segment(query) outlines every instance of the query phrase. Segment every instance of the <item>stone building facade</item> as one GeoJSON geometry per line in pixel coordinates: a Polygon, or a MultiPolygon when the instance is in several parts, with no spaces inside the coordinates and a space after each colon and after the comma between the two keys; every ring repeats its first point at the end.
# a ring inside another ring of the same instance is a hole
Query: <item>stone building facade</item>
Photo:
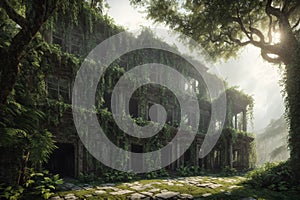
{"type": "MultiPolygon", "coordinates": [[[[186,90],[191,90],[197,93],[201,115],[196,137],[193,143],[187,151],[178,159],[166,168],[170,170],[174,170],[180,166],[197,166],[203,169],[211,171],[219,171],[227,166],[233,168],[240,170],[245,170],[254,166],[255,162],[253,155],[253,143],[254,139],[251,135],[247,133],[247,125],[251,103],[247,95],[241,93],[235,89],[229,89],[226,91],[227,101],[227,113],[225,125],[221,136],[212,151],[205,158],[200,159],[198,154],[206,134],[211,115],[211,103],[208,99],[207,89],[202,79],[197,77],[191,66],[179,57],[165,52],[159,52],[152,50],[146,50],[141,53],[134,53],[130,56],[124,56],[116,62],[118,71],[126,71],[138,64],[148,63],[152,58],[155,62],[162,62],[173,66],[188,77],[189,85],[178,83],[178,87],[182,87],[186,90]]],[[[69,108],[64,111],[57,125],[49,127],[49,130],[55,134],[58,148],[51,157],[46,167],[54,173],[58,173],[64,176],[76,177],[81,173],[90,173],[99,174],[105,167],[98,161],[90,155],[78,137],[73,121],[72,110],[69,108]]],[[[129,111],[132,118],[138,118],[145,122],[149,121],[148,109],[154,104],[161,104],[166,107],[167,113],[167,123],[170,128],[167,137],[162,130],[160,134],[157,146],[164,145],[170,142],[177,130],[178,124],[180,121],[180,108],[176,99],[172,93],[164,88],[153,86],[146,86],[147,93],[136,92],[130,100],[129,111]]],[[[85,38],[94,39],[94,43],[101,42],[104,38],[110,36],[100,32],[88,37],[81,31],[80,24],[67,33],[62,34],[59,27],[54,31],[44,31],[44,38],[50,43],[54,43],[60,45],[65,51],[78,56],[85,56],[88,52],[89,47],[83,47],[86,42],[85,38]]],[[[76,68],[72,66],[68,69],[57,66],[53,72],[45,77],[49,98],[54,100],[58,100],[70,105],[71,101],[72,86],[76,72],[76,68]]],[[[121,147],[134,152],[140,153],[151,150],[147,140],[133,138],[119,137],[117,127],[111,125],[111,132],[114,132],[114,136],[115,143],[121,147]]],[[[113,71],[103,78],[103,82],[110,82],[110,86],[103,88],[99,97],[99,109],[105,109],[110,112],[111,99],[110,99],[112,88],[122,73],[113,73],[113,71]]],[[[208,69],[202,66],[203,73],[218,82],[223,81],[205,71],[208,69]]],[[[146,31],[143,36],[136,38],[142,41],[151,34],[146,31]]],[[[166,75],[156,74],[152,74],[158,78],[166,78],[166,75]]],[[[111,33],[120,31],[115,28],[111,33]]],[[[174,154],[169,156],[175,156],[177,150],[174,150],[174,154]]],[[[108,120],[99,117],[99,121],[104,120],[108,120]]]]}

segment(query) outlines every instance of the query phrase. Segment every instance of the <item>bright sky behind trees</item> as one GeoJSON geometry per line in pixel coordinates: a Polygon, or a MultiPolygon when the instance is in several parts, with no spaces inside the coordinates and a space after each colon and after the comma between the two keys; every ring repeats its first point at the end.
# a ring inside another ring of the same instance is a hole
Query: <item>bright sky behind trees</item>
{"type": "MultiPolygon", "coordinates": [[[[268,63],[261,58],[260,54],[260,50],[251,46],[250,47],[246,47],[236,59],[231,59],[227,62],[221,61],[215,64],[222,78],[226,79],[230,86],[237,85],[242,90],[248,94],[253,95],[255,101],[254,110],[254,131],[262,129],[269,123],[271,119],[276,119],[280,117],[284,111],[284,103],[281,92],[282,88],[279,86],[280,76],[278,69],[278,67],[268,63]]],[[[137,29],[142,26],[157,27],[165,27],[161,25],[153,25],[152,21],[146,19],[146,14],[142,13],[130,6],[129,0],[107,0],[110,7],[107,13],[114,19],[117,24],[129,29],[137,29]]]]}

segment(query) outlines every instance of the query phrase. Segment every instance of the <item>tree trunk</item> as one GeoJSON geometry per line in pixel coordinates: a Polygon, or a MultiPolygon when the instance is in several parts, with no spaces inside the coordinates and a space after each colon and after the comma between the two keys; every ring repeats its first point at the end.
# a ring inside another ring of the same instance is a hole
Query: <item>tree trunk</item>
{"type": "Polygon", "coordinates": [[[26,181],[27,166],[28,164],[30,153],[31,152],[27,150],[25,154],[25,157],[23,162],[22,165],[21,171],[18,178],[17,185],[23,185],[26,181]]]}
{"type": "Polygon", "coordinates": [[[295,179],[299,181],[300,179],[300,75],[300,46],[299,43],[293,54],[292,62],[286,64],[286,92],[287,114],[289,121],[290,128],[289,135],[289,142],[291,161],[292,167],[295,174],[295,179]]]}
{"type": "Polygon", "coordinates": [[[16,81],[19,69],[19,59],[17,58],[12,54],[8,54],[8,52],[2,49],[1,54],[1,59],[0,63],[2,70],[1,68],[0,86],[1,90],[0,95],[0,104],[5,104],[7,99],[13,88],[16,81]]]}
{"type": "MultiPolygon", "coordinates": [[[[46,20],[50,17],[57,5],[57,0],[51,1],[53,0],[34,0],[32,3],[32,7],[29,13],[26,14],[26,18],[21,18],[22,20],[17,22],[22,28],[12,39],[11,43],[9,47],[0,49],[0,104],[5,105],[7,98],[13,89],[17,79],[19,70],[19,65],[21,60],[26,53],[27,48],[34,37],[46,20]]],[[[4,8],[10,18],[12,16],[9,3],[3,1],[1,5],[4,8]]]]}

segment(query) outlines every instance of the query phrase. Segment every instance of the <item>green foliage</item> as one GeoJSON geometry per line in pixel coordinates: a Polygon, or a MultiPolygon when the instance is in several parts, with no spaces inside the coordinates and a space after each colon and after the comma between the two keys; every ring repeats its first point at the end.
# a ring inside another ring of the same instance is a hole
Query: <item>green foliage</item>
{"type": "Polygon", "coordinates": [[[24,191],[24,188],[21,186],[10,186],[4,187],[6,186],[2,185],[0,187],[0,193],[1,193],[0,197],[3,198],[11,200],[15,200],[19,199],[22,195],[24,191]]]}
{"type": "Polygon", "coordinates": [[[294,177],[294,173],[290,165],[290,162],[281,162],[279,163],[267,163],[262,167],[256,169],[252,171],[247,174],[248,180],[244,183],[256,188],[266,188],[277,191],[285,191],[295,186],[294,177]]]}
{"type": "Polygon", "coordinates": [[[121,182],[134,180],[136,178],[136,174],[131,172],[126,172],[115,170],[111,170],[109,171],[105,173],[104,172],[103,180],[106,182],[121,182]]]}
{"type": "Polygon", "coordinates": [[[82,183],[88,183],[96,181],[100,181],[102,179],[100,178],[99,178],[93,173],[86,174],[82,173],[80,173],[78,177],[78,181],[82,183]]]}
{"type": "MultiPolygon", "coordinates": [[[[164,0],[160,1],[154,0],[131,0],[131,4],[145,8],[149,18],[153,19],[154,21],[166,24],[172,29],[174,29],[192,38],[203,46],[205,50],[209,52],[211,56],[215,59],[222,57],[226,59],[236,55],[240,48],[246,45],[251,44],[264,50],[274,51],[266,48],[262,43],[267,43],[273,46],[271,35],[279,31],[280,33],[291,31],[295,34],[299,31],[299,27],[295,27],[292,31],[290,27],[284,27],[280,26],[282,18],[267,9],[268,6],[267,1],[248,1],[244,0],[238,1],[225,1],[218,0],[214,1],[208,0],[196,1],[186,0],[182,1],[164,0]],[[273,18],[270,20],[269,16],[273,18]]],[[[278,0],[272,2],[272,8],[280,10],[290,23],[295,25],[299,16],[299,5],[296,0],[288,1],[278,0]],[[290,15],[286,14],[285,10],[292,10],[290,15]],[[295,5],[296,9],[292,9],[295,5]]]]}
{"type": "Polygon", "coordinates": [[[63,183],[63,180],[59,178],[59,176],[58,174],[51,176],[48,171],[38,172],[33,172],[33,170],[30,174],[29,179],[26,181],[25,186],[25,187],[28,192],[27,194],[30,195],[35,195],[43,198],[46,199],[50,198],[50,196],[54,194],[54,192],[57,188],[57,186],[63,183]]]}
{"type": "Polygon", "coordinates": [[[51,195],[53,195],[55,190],[57,189],[57,186],[63,183],[63,180],[59,178],[59,175],[52,175],[47,171],[39,172],[35,172],[31,168],[29,177],[23,186],[8,186],[2,185],[0,188],[0,193],[1,193],[0,197],[11,200],[22,199],[34,199],[41,198],[45,199],[49,199],[51,195]]]}
{"type": "Polygon", "coordinates": [[[182,177],[190,176],[203,175],[203,172],[200,167],[196,166],[181,166],[176,169],[176,174],[179,176],[184,176],[182,177]]]}
{"type": "Polygon", "coordinates": [[[230,168],[229,166],[225,166],[227,167],[223,168],[220,174],[222,176],[228,177],[226,176],[230,177],[228,176],[234,176],[238,174],[237,170],[234,168],[230,168]]]}
{"type": "MultiPolygon", "coordinates": [[[[5,106],[0,114],[0,129],[1,133],[0,138],[0,146],[5,149],[10,149],[14,151],[10,152],[10,157],[5,158],[9,165],[5,167],[12,171],[7,171],[7,175],[14,172],[14,176],[22,176],[20,180],[26,180],[25,174],[20,174],[21,172],[25,172],[28,166],[39,168],[41,167],[42,163],[46,162],[52,152],[56,148],[53,135],[48,131],[39,125],[43,122],[45,116],[43,112],[35,109],[30,106],[23,105],[14,101],[9,101],[9,103],[5,106]],[[25,158],[28,154],[29,158],[25,158]]],[[[5,182],[10,180],[2,180],[5,182]]],[[[2,168],[1,170],[6,170],[2,168]]]]}
{"type": "Polygon", "coordinates": [[[169,175],[168,171],[164,168],[154,171],[146,173],[145,175],[147,179],[152,179],[165,177],[169,177],[169,175]]]}

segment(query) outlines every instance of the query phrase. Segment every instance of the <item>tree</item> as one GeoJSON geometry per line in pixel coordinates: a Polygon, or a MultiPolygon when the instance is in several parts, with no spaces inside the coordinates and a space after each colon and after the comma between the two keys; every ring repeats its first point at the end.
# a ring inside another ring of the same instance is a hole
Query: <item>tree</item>
{"type": "Polygon", "coordinates": [[[47,20],[53,18],[55,13],[60,13],[59,17],[63,16],[73,23],[77,18],[77,16],[82,7],[85,2],[89,4],[96,12],[102,12],[104,4],[104,0],[92,0],[88,1],[80,0],[71,0],[67,1],[61,0],[30,0],[26,1],[10,0],[0,0],[0,12],[2,20],[0,23],[1,28],[5,28],[8,19],[19,30],[9,38],[7,38],[7,45],[0,46],[0,104],[5,104],[8,97],[12,91],[19,73],[19,66],[20,62],[25,55],[31,42],[35,37],[47,20]]]}
{"type": "Polygon", "coordinates": [[[236,55],[241,48],[247,45],[253,45],[260,48],[262,58],[268,62],[284,66],[285,76],[285,86],[287,110],[287,114],[290,126],[289,140],[289,144],[291,152],[291,162],[297,178],[300,179],[300,91],[299,93],[300,78],[300,0],[241,0],[237,1],[233,0],[228,1],[216,0],[184,0],[180,1],[172,0],[130,0],[133,5],[140,6],[145,8],[149,18],[153,19],[157,22],[161,22],[178,31],[192,38],[201,44],[214,59],[221,58],[228,58],[236,55]]]}
{"type": "MultiPolygon", "coordinates": [[[[19,70],[19,66],[20,60],[24,57],[26,49],[40,28],[51,15],[56,7],[58,0],[35,0],[27,1],[26,7],[16,1],[12,1],[2,0],[0,3],[1,12],[5,12],[8,17],[15,22],[17,27],[19,27],[19,31],[10,39],[9,44],[0,48],[0,64],[1,68],[0,91],[0,103],[3,104],[6,102],[7,97],[11,92],[16,81],[19,70]],[[12,5],[19,8],[18,12],[12,5]],[[20,10],[22,13],[21,15],[20,10]]],[[[2,27],[4,24],[2,22],[2,27]]]]}

